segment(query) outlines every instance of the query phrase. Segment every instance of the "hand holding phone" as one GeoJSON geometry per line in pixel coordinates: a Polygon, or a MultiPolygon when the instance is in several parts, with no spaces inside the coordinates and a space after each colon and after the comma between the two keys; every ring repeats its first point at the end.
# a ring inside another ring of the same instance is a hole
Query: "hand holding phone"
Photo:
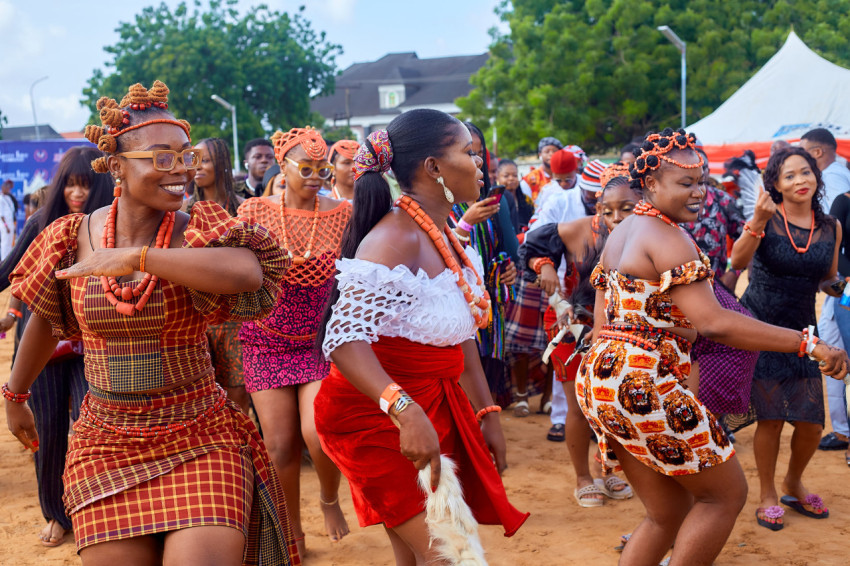
{"type": "Polygon", "coordinates": [[[500,202],[505,190],[505,185],[493,185],[487,193],[486,198],[496,197],[497,199],[493,204],[500,202]]]}

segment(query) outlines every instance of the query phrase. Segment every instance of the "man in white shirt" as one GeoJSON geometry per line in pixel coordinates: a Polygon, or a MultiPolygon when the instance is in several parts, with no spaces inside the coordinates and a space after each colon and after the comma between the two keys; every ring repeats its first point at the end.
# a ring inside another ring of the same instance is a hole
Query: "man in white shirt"
{"type": "Polygon", "coordinates": [[[4,259],[10,253],[13,246],[15,235],[15,219],[17,207],[14,197],[11,193],[13,186],[13,181],[8,179],[3,182],[0,194],[0,259],[4,259]]]}
{"type": "Polygon", "coordinates": [[[837,143],[832,133],[823,128],[817,128],[806,133],[801,137],[800,146],[805,150],[815,159],[822,174],[822,178],[825,190],[824,201],[824,212],[828,213],[835,198],[843,193],[850,192],[850,172],[844,164],[837,161],[836,156],[837,143]]]}

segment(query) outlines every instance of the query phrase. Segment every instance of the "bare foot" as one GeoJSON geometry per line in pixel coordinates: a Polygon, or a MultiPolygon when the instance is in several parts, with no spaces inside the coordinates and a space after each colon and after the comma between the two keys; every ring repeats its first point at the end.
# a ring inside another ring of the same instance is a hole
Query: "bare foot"
{"type": "Polygon", "coordinates": [[[305,535],[303,532],[301,535],[295,538],[296,545],[301,562],[304,563],[305,556],[306,554],[305,535]]]}
{"type": "Polygon", "coordinates": [[[40,532],[39,537],[43,546],[48,547],[55,547],[65,543],[65,537],[68,532],[55,520],[51,519],[40,532]]]}
{"type": "Polygon", "coordinates": [[[339,504],[339,496],[331,502],[327,503],[320,498],[320,506],[324,516],[325,528],[329,538],[333,542],[338,542],[351,531],[349,527],[339,504]]]}

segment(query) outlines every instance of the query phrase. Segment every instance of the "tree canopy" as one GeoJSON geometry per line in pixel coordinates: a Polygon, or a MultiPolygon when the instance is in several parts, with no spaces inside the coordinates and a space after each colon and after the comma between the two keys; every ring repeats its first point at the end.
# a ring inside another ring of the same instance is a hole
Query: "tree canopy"
{"type": "Polygon", "coordinates": [[[734,3],[711,0],[502,0],[496,10],[511,30],[504,35],[492,30],[491,59],[472,79],[473,91],[457,101],[465,116],[483,125],[491,123],[497,127],[501,153],[533,153],[540,136],[555,135],[565,143],[580,144],[585,150],[598,151],[618,147],[649,131],[680,124],[680,52],[655,28],[668,24],[687,45],[687,120],[689,124],[709,114],[756,72],[781,47],[792,28],[811,49],[838,65],[850,66],[850,2],[838,0],[740,0],[734,3]]]}
{"type": "Polygon", "coordinates": [[[83,91],[82,103],[93,110],[89,123],[96,123],[95,102],[101,95],[120,99],[130,85],[139,82],[149,88],[156,78],[164,82],[170,87],[169,102],[174,114],[191,122],[193,140],[212,136],[232,140],[231,113],[210,98],[214,93],[236,106],[239,138],[246,141],[258,137],[267,137],[271,131],[309,124],[313,118],[309,106],[310,95],[333,92],[336,56],[342,52],[339,46],[327,42],[324,32],[317,33],[299,12],[292,15],[271,10],[265,5],[254,7],[243,16],[236,9],[236,0],[210,0],[206,9],[196,0],[192,8],[181,2],[173,11],[165,4],[144,8],[132,23],[121,23],[118,28],[120,38],[117,44],[103,48],[112,56],[105,71],[96,69],[83,91]]]}

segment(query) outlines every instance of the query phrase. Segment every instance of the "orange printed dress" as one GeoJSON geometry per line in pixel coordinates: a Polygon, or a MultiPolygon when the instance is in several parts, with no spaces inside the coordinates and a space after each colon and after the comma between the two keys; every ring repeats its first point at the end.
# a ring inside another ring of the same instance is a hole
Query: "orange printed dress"
{"type": "MultiPolygon", "coordinates": [[[[55,338],[82,339],[85,346],[85,375],[90,387],[70,441],[64,477],[66,510],[71,518],[78,550],[95,544],[198,526],[227,526],[241,530],[247,537],[245,564],[300,564],[281,487],[255,426],[215,383],[205,333],[208,324],[261,317],[274,306],[278,285],[289,262],[265,228],[235,219],[214,202],[194,204],[182,247],[246,247],[256,254],[264,275],[260,290],[232,295],[217,295],[193,290],[160,278],[146,307],[131,318],[120,314],[107,301],[98,276],[59,281],[53,272],[75,264],[78,228],[86,216],[74,213],[57,220],[37,237],[11,276],[13,295],[21,299],[36,314],[50,322],[55,338]],[[185,385],[174,385],[194,375],[196,379],[185,385]],[[137,392],[161,389],[156,395],[137,392]]],[[[134,287],[137,281],[125,281],[121,287],[134,287]]]]}
{"type": "Polygon", "coordinates": [[[600,261],[593,273],[591,281],[595,288],[605,292],[606,320],[595,343],[583,360],[575,388],[580,407],[599,438],[600,449],[605,459],[613,459],[613,453],[608,451],[608,437],[614,438],[642,463],[665,475],[689,475],[730,460],[735,451],[717,420],[683,384],[691,369],[690,358],[691,343],[666,329],[694,328],[670,298],[669,289],[675,285],[684,285],[711,278],[712,273],[707,262],[695,260],[662,274],[660,282],[636,279],[612,270],[606,273],[600,261]]]}
{"type": "MultiPolygon", "coordinates": [[[[264,319],[244,323],[239,333],[242,349],[246,391],[250,393],[307,383],[324,379],[330,371],[330,363],[318,354],[314,344],[325,306],[334,284],[335,264],[340,254],[342,235],[351,215],[352,208],[349,202],[341,201],[333,209],[316,213],[312,210],[286,209],[286,236],[293,255],[300,256],[310,249],[310,255],[303,264],[290,266],[283,278],[278,299],[270,314],[264,319]]],[[[240,217],[267,227],[283,243],[280,203],[267,198],[254,198],[246,200],[239,208],[238,213],[240,217]]]]}

